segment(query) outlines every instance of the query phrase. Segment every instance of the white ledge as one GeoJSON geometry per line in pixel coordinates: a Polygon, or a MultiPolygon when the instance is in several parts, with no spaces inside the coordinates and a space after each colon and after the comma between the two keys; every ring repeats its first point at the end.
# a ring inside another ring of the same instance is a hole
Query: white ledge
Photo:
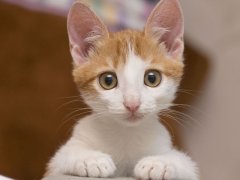
{"type": "Polygon", "coordinates": [[[49,176],[51,177],[46,177],[41,180],[134,180],[134,178],[118,177],[120,178],[100,178],[102,179],[98,178],[87,178],[83,177],[69,176],[49,176]]]}

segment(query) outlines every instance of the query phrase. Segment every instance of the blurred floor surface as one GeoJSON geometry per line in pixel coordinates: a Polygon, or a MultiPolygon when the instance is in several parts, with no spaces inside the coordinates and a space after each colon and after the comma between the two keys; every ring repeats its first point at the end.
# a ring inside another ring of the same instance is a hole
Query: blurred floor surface
{"type": "Polygon", "coordinates": [[[125,177],[119,178],[100,178],[102,179],[96,178],[85,178],[70,176],[57,176],[53,177],[47,177],[42,180],[134,180],[134,178],[123,178],[125,177]]]}

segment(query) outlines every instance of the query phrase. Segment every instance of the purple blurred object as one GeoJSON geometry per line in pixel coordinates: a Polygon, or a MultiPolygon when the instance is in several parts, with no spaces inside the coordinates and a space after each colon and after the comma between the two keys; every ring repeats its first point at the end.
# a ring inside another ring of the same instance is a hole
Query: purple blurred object
{"type": "MultiPolygon", "coordinates": [[[[115,31],[120,30],[125,28],[142,29],[146,21],[146,20],[154,6],[159,0],[100,0],[85,0],[92,8],[103,20],[107,25],[111,31],[115,31]]],[[[16,4],[29,9],[37,11],[41,11],[55,14],[59,15],[66,16],[69,9],[74,0],[2,0],[7,2],[16,4]]]]}

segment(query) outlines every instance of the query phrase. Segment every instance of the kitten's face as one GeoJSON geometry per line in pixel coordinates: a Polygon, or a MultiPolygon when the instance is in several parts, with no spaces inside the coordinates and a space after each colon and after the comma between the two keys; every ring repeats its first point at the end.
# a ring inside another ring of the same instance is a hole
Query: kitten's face
{"type": "Polygon", "coordinates": [[[160,46],[157,42],[142,33],[133,31],[125,31],[113,34],[109,37],[98,42],[94,50],[91,51],[86,64],[75,68],[74,73],[74,77],[83,97],[87,103],[95,112],[108,114],[121,121],[126,121],[135,122],[141,120],[145,116],[153,113],[157,113],[163,109],[168,108],[173,100],[183,72],[183,65],[181,60],[175,59],[168,57],[165,48],[160,46]]]}
{"type": "Polygon", "coordinates": [[[135,122],[146,119],[145,117],[151,114],[156,114],[160,111],[169,107],[175,96],[176,91],[182,76],[184,64],[183,66],[182,56],[184,47],[183,38],[183,18],[180,6],[178,0],[161,0],[153,10],[147,22],[143,32],[133,31],[129,30],[116,33],[110,34],[105,26],[89,7],[85,5],[80,1],[76,1],[70,11],[68,18],[68,31],[70,43],[70,48],[74,63],[74,79],[86,102],[96,113],[111,116],[111,119],[116,119],[122,122],[135,122]]]}

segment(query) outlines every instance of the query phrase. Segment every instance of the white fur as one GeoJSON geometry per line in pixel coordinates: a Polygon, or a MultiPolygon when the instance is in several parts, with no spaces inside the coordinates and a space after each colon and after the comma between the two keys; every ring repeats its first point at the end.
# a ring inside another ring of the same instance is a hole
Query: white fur
{"type": "Polygon", "coordinates": [[[198,180],[195,163],[185,154],[173,149],[169,133],[163,125],[158,121],[158,112],[169,107],[175,95],[178,84],[173,80],[163,75],[163,79],[159,87],[153,88],[148,87],[143,83],[145,70],[148,70],[148,61],[144,61],[130,50],[126,65],[116,73],[118,78],[118,87],[112,90],[107,91],[102,89],[96,79],[95,86],[100,95],[94,101],[89,99],[85,98],[86,101],[93,109],[95,113],[80,120],[74,129],[71,139],[64,145],[60,149],[52,159],[49,164],[49,175],[66,174],[72,174],[80,176],[97,177],[122,176],[135,176],[141,179],[152,179],[156,180],[169,179],[181,179],[198,180]],[[137,121],[129,121],[127,118],[129,114],[123,104],[125,98],[130,98],[130,100],[138,100],[142,103],[137,113],[143,117],[137,121]]]}

